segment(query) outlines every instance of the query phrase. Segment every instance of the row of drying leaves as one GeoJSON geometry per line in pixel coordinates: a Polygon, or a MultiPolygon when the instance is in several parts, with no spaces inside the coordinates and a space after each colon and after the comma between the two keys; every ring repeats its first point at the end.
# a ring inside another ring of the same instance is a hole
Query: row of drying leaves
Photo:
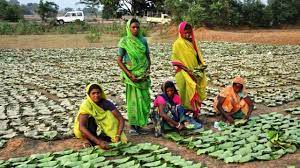
{"type": "Polygon", "coordinates": [[[242,163],[254,160],[272,160],[277,159],[288,153],[294,153],[300,146],[300,120],[289,115],[284,116],[284,115],[277,113],[271,113],[253,117],[247,122],[239,121],[234,125],[222,125],[222,131],[218,132],[214,132],[211,130],[200,130],[193,132],[189,132],[187,137],[186,132],[181,135],[177,133],[169,133],[165,135],[165,137],[196,151],[198,155],[207,154],[218,159],[223,160],[227,163],[242,163]]]}
{"type": "Polygon", "coordinates": [[[53,153],[35,154],[28,157],[12,158],[6,161],[0,161],[0,167],[14,167],[18,168],[45,167],[82,167],[86,168],[101,167],[112,167],[125,168],[132,167],[130,168],[151,167],[163,168],[170,167],[199,168],[204,166],[200,163],[195,163],[192,161],[188,161],[179,156],[172,155],[167,148],[162,148],[158,145],[153,144],[149,143],[143,143],[135,145],[129,143],[125,144],[117,143],[110,144],[112,150],[103,150],[96,147],[92,147],[83,149],[78,151],[71,150],[67,150],[53,153]]]}

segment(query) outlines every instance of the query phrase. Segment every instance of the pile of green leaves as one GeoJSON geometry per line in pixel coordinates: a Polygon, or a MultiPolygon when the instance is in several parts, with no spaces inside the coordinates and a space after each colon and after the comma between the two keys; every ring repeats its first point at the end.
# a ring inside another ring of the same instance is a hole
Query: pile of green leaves
{"type": "Polygon", "coordinates": [[[174,133],[166,135],[166,137],[186,146],[191,149],[196,150],[198,155],[205,154],[223,160],[227,163],[237,162],[241,163],[253,160],[272,160],[277,159],[288,153],[294,153],[300,146],[300,122],[297,118],[293,118],[290,114],[285,116],[283,114],[275,113],[271,113],[253,117],[246,123],[242,126],[238,125],[230,125],[220,132],[214,132],[211,130],[202,131],[197,135],[186,138],[183,136],[174,133]]]}
{"type": "Polygon", "coordinates": [[[101,167],[110,167],[125,168],[132,167],[130,168],[149,167],[158,167],[162,168],[167,167],[173,167],[198,168],[203,167],[201,163],[196,164],[191,161],[187,161],[179,156],[175,156],[170,153],[167,148],[162,148],[158,145],[156,145],[149,143],[144,143],[133,145],[131,143],[125,144],[115,143],[117,144],[111,144],[112,149],[107,151],[97,148],[92,147],[83,149],[78,151],[68,150],[53,153],[35,154],[28,157],[12,158],[6,161],[0,159],[0,167],[14,167],[18,168],[37,167],[50,167],[54,168],[61,167],[82,167],[86,168],[101,167]]]}
{"type": "Polygon", "coordinates": [[[293,108],[289,108],[285,110],[286,112],[296,115],[300,115],[300,106],[293,108]]]}

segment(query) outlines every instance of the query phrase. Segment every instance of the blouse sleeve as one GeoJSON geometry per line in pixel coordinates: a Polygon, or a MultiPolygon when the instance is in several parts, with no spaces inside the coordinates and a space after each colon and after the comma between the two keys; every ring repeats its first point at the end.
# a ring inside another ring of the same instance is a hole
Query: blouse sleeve
{"type": "Polygon", "coordinates": [[[104,100],[103,103],[102,101],[100,106],[105,110],[113,111],[117,108],[116,107],[112,102],[108,100],[104,100]]]}
{"type": "Polygon", "coordinates": [[[118,51],[118,56],[124,57],[126,54],[126,50],[123,48],[119,48],[118,51]]]}
{"type": "Polygon", "coordinates": [[[175,94],[173,100],[173,102],[177,105],[181,105],[181,99],[179,95],[175,94]]]}
{"type": "Polygon", "coordinates": [[[160,105],[165,105],[166,103],[166,102],[162,96],[157,96],[157,97],[154,101],[154,106],[157,107],[160,105]]]}
{"type": "Polygon", "coordinates": [[[150,52],[148,44],[146,40],[145,39],[146,52],[146,56],[149,56],[150,54],[150,52]]]}

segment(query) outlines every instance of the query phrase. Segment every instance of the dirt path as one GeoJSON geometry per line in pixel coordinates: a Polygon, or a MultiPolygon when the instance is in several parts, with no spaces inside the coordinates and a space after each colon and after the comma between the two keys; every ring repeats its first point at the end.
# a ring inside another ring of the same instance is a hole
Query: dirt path
{"type": "MultiPolygon", "coordinates": [[[[197,40],[204,41],[215,41],[236,42],[247,43],[270,44],[278,44],[282,45],[286,44],[295,45],[300,45],[300,28],[296,29],[268,29],[246,30],[212,30],[203,28],[195,29],[195,35],[197,40]]],[[[160,34],[156,32],[157,35],[150,37],[155,41],[160,41],[165,39],[166,42],[174,40],[177,36],[177,27],[173,26],[174,27],[170,27],[166,33],[160,34]]]]}
{"type": "MultiPolygon", "coordinates": [[[[118,42],[120,38],[118,35],[103,34],[99,43],[89,43],[85,38],[86,34],[71,34],[67,35],[56,34],[52,35],[0,35],[0,48],[80,48],[103,47],[116,47],[118,42]]],[[[224,41],[233,42],[252,43],[275,44],[283,44],[300,45],[300,29],[275,30],[277,29],[249,30],[212,30],[201,28],[195,31],[196,38],[201,41],[224,41]]],[[[173,26],[162,29],[156,28],[151,31],[148,38],[149,43],[173,42],[177,37],[177,27],[173,26]]]]}

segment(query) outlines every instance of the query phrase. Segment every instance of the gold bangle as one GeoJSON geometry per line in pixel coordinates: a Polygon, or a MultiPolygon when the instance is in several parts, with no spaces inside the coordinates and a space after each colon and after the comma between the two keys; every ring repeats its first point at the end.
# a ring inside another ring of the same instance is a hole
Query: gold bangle
{"type": "Polygon", "coordinates": [[[116,135],[116,137],[120,137],[120,135],[116,135]]]}

